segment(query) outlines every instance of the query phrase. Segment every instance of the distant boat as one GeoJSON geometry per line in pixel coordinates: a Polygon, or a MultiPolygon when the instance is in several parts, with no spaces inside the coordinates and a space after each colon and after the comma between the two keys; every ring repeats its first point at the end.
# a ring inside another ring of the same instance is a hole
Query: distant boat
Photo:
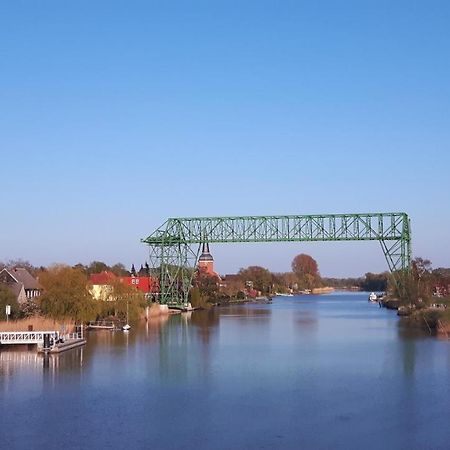
{"type": "Polygon", "coordinates": [[[294,295],[291,293],[275,293],[276,296],[288,297],[292,297],[294,295]]]}
{"type": "Polygon", "coordinates": [[[377,295],[373,292],[371,292],[368,298],[369,301],[372,302],[376,302],[377,300],[377,295]]]}

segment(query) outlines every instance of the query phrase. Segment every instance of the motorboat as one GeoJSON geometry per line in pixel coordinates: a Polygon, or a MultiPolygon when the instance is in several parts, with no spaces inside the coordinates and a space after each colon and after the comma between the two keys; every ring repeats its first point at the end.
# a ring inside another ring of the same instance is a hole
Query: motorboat
{"type": "Polygon", "coordinates": [[[368,298],[369,301],[372,302],[376,302],[377,300],[377,295],[373,292],[371,292],[368,298]]]}

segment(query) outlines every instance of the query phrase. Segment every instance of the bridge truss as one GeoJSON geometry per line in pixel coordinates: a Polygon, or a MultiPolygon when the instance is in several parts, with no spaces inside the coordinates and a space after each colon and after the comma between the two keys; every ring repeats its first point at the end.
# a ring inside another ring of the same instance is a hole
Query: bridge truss
{"type": "Polygon", "coordinates": [[[186,304],[202,243],[299,242],[326,241],[379,241],[386,259],[390,271],[395,273],[409,271],[411,260],[411,237],[410,222],[406,213],[366,213],[361,214],[292,215],[280,216],[205,217],[185,218],[171,218],[141,242],[148,244],[150,252],[150,264],[154,273],[158,276],[160,284],[160,300],[161,304],[178,305],[186,304]]]}

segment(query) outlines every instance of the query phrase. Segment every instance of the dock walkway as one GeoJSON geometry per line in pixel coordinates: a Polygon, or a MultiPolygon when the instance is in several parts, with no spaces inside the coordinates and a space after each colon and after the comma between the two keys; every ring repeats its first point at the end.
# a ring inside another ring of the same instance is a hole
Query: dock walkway
{"type": "Polygon", "coordinates": [[[50,335],[50,338],[54,340],[58,340],[60,333],[56,331],[18,331],[16,332],[0,332],[0,344],[4,345],[19,344],[33,344],[42,345],[44,341],[44,335],[50,335]]]}
{"type": "Polygon", "coordinates": [[[0,332],[0,345],[37,345],[37,351],[40,353],[58,353],[87,344],[84,338],[82,333],[78,333],[62,334],[57,331],[18,331],[16,332],[0,332]]]}

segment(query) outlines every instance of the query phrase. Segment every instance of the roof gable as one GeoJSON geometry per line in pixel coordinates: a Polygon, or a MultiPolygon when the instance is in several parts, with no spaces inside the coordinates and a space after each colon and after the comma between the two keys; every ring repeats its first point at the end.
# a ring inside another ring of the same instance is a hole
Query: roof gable
{"type": "Polygon", "coordinates": [[[9,270],[5,268],[1,271],[0,272],[0,282],[3,283],[19,283],[19,280],[13,276],[9,270]]]}
{"type": "Polygon", "coordinates": [[[7,286],[14,295],[15,295],[16,299],[18,299],[21,292],[22,291],[24,290],[24,286],[22,282],[21,284],[20,282],[18,283],[8,283],[7,286]]]}
{"type": "Polygon", "coordinates": [[[23,283],[25,289],[41,289],[41,288],[39,284],[35,278],[24,268],[15,268],[9,271],[9,273],[19,282],[23,283]]]}

